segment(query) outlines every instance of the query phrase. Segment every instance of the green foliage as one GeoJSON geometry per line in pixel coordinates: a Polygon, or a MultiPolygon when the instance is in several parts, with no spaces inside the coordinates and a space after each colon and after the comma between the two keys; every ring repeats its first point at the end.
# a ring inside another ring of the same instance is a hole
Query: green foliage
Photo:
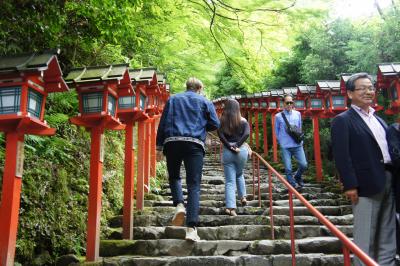
{"type": "Polygon", "coordinates": [[[225,65],[219,73],[217,73],[217,79],[215,83],[216,87],[218,88],[217,90],[212,92],[212,96],[213,98],[217,98],[223,96],[237,94],[241,95],[242,94],[246,94],[246,91],[244,87],[237,78],[235,78],[231,65],[225,65]]]}

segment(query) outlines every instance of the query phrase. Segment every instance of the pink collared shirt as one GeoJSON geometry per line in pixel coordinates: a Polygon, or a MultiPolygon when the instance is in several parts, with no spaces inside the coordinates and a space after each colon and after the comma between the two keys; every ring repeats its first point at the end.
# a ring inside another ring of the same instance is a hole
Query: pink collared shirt
{"type": "Polygon", "coordinates": [[[386,138],[386,133],[384,128],[375,116],[373,115],[375,111],[372,107],[369,107],[369,111],[368,113],[364,111],[364,110],[357,106],[352,104],[351,106],[360,116],[368,126],[369,128],[372,132],[381,150],[383,157],[384,163],[386,164],[391,163],[391,160],[390,155],[388,151],[388,146],[386,138]]]}

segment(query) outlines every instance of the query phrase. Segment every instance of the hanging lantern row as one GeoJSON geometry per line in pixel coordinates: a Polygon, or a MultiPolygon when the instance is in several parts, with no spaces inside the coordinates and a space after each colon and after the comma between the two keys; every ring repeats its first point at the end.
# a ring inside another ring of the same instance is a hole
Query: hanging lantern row
{"type": "Polygon", "coordinates": [[[71,120],[74,124],[90,127],[97,125],[99,118],[108,117],[106,128],[116,129],[122,125],[120,120],[132,119],[139,120],[148,118],[151,115],[157,114],[161,112],[165,101],[169,96],[169,85],[165,83],[164,74],[157,73],[155,68],[133,69],[129,69],[127,64],[120,64],[98,67],[87,67],[74,69],[69,73],[65,79],[68,84],[74,84],[78,93],[79,101],[79,115],[71,120]]]}
{"type": "MultiPolygon", "coordinates": [[[[333,117],[337,114],[348,109],[348,101],[345,83],[352,74],[340,74],[340,80],[317,80],[315,85],[305,84],[299,84],[294,87],[283,87],[279,89],[272,89],[267,91],[244,95],[234,95],[229,96],[238,100],[243,111],[253,111],[257,110],[273,114],[283,110],[283,95],[292,95],[295,108],[306,116],[317,116],[323,118],[333,117]]],[[[399,109],[400,103],[397,90],[400,90],[400,82],[394,83],[391,80],[392,87],[397,89],[391,89],[390,95],[398,100],[398,102],[393,103],[392,109],[399,109]]],[[[218,111],[223,108],[224,96],[213,101],[218,111]]],[[[391,72],[387,72],[385,78],[385,85],[388,85],[388,76],[393,77],[393,68],[391,72]]],[[[374,108],[382,111],[383,107],[378,105],[375,98],[374,108]]],[[[396,66],[400,68],[400,63],[396,66]]],[[[376,76],[372,78],[376,81],[376,76]]]]}

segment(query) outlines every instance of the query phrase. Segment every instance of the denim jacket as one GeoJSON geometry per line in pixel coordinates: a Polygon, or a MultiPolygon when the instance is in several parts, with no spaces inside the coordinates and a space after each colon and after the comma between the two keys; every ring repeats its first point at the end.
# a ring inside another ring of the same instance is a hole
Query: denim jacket
{"type": "Polygon", "coordinates": [[[157,133],[157,141],[156,139],[157,150],[162,150],[164,144],[170,141],[188,141],[198,143],[204,148],[204,144],[206,137],[206,131],[210,131],[215,130],[219,127],[220,123],[213,104],[204,97],[192,91],[187,91],[182,93],[176,94],[170,97],[165,106],[161,117],[157,133]]]}

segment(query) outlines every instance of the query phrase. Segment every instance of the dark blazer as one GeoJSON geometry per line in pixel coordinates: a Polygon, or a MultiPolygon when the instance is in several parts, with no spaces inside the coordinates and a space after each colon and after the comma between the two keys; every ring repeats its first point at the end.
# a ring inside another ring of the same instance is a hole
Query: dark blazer
{"type": "MultiPolygon", "coordinates": [[[[340,175],[345,191],[351,189],[357,188],[359,196],[369,197],[382,191],[386,182],[385,169],[382,152],[372,132],[364,121],[354,109],[350,109],[338,115],[333,119],[331,127],[331,136],[332,140],[333,154],[337,169],[340,175]]],[[[382,119],[375,115],[386,131],[387,125],[382,119]]]]}

